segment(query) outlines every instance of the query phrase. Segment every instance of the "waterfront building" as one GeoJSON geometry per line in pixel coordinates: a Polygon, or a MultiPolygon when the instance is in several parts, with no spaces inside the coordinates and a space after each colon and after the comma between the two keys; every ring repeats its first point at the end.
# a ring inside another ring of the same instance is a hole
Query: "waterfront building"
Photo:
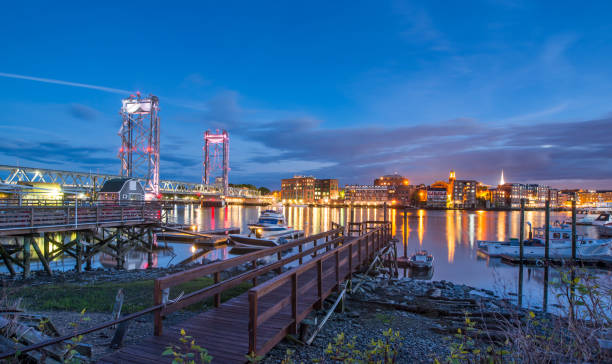
{"type": "Polygon", "coordinates": [[[399,185],[395,186],[390,186],[388,191],[390,203],[403,206],[408,206],[412,205],[413,198],[416,192],[415,186],[411,185],[399,185]]]}
{"type": "Polygon", "coordinates": [[[476,191],[477,181],[473,180],[455,180],[453,184],[452,195],[452,199],[454,207],[463,208],[471,208],[475,207],[476,203],[476,191]]]}
{"type": "Polygon", "coordinates": [[[449,180],[448,185],[449,193],[451,197],[451,203],[452,207],[459,208],[474,208],[476,205],[476,187],[478,182],[474,180],[457,180],[456,178],[455,171],[451,170],[449,176],[449,180]]]}
{"type": "Polygon", "coordinates": [[[337,200],[339,196],[338,179],[316,179],[314,186],[314,200],[317,202],[321,202],[326,203],[332,200],[337,200]]]}
{"type": "Polygon", "coordinates": [[[345,201],[352,204],[361,205],[380,205],[389,201],[389,186],[360,185],[347,185],[345,188],[345,201]]]}
{"type": "Polygon", "coordinates": [[[410,185],[410,183],[409,179],[402,176],[398,174],[394,174],[392,175],[388,175],[382,176],[374,180],[374,185],[377,186],[406,186],[410,185]]]}
{"type": "Polygon", "coordinates": [[[544,208],[549,197],[551,209],[559,206],[559,191],[555,189],[551,189],[549,186],[537,184],[506,183],[497,187],[497,189],[492,191],[491,200],[494,207],[501,208],[520,208],[522,199],[524,199],[526,208],[544,208]]]}
{"type": "Polygon", "coordinates": [[[128,178],[116,178],[108,180],[104,183],[98,194],[99,201],[111,202],[128,201],[144,201],[145,193],[143,186],[136,179],[128,178]]]}
{"type": "Polygon", "coordinates": [[[427,188],[426,193],[427,198],[426,201],[426,206],[432,208],[447,208],[447,187],[435,187],[432,185],[427,188]]]}
{"type": "Polygon", "coordinates": [[[285,203],[313,203],[315,199],[315,178],[310,176],[295,176],[292,178],[286,179],[282,179],[281,184],[281,200],[285,203]]]}
{"type": "Polygon", "coordinates": [[[578,190],[574,192],[576,197],[577,205],[581,207],[605,207],[612,203],[612,191],[606,190],[578,190]]]}

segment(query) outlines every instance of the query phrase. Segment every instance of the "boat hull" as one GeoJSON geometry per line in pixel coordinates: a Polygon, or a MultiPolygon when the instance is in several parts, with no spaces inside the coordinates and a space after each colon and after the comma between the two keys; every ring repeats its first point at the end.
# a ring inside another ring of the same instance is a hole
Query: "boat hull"
{"type": "MultiPolygon", "coordinates": [[[[486,249],[480,248],[484,253],[492,257],[501,256],[509,256],[516,257],[520,256],[520,245],[496,244],[487,244],[486,249]]],[[[579,244],[576,248],[576,252],[578,256],[585,256],[606,255],[610,254],[610,242],[599,242],[601,243],[585,244],[579,244]]],[[[572,258],[572,249],[571,244],[564,244],[561,246],[557,246],[551,245],[549,248],[549,256],[552,258],[572,258]]],[[[539,245],[535,246],[523,246],[523,256],[527,258],[541,258],[545,257],[545,246],[539,245]]]]}
{"type": "Polygon", "coordinates": [[[230,237],[230,241],[234,243],[234,245],[242,247],[255,248],[262,248],[260,249],[278,246],[279,244],[277,240],[258,238],[237,234],[231,234],[230,237]]]}

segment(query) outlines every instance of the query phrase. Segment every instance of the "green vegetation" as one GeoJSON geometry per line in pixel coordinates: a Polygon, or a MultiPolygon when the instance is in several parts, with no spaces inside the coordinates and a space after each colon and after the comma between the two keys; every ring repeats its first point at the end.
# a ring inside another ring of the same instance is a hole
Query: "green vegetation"
{"type": "MultiPolygon", "coordinates": [[[[114,282],[103,282],[84,285],[76,284],[56,284],[33,287],[22,287],[11,293],[14,297],[22,297],[24,303],[28,310],[54,310],[81,311],[84,307],[90,312],[111,312],[117,292],[121,287],[125,293],[125,297],[122,312],[127,313],[133,313],[153,305],[153,296],[154,280],[144,280],[142,281],[114,282]]],[[[203,277],[180,285],[171,289],[170,298],[176,298],[182,291],[186,294],[213,284],[213,278],[203,277]]],[[[224,292],[221,296],[222,301],[232,298],[248,290],[251,286],[250,282],[245,282],[240,285],[224,292]]],[[[212,305],[212,298],[188,307],[189,310],[199,311],[212,305]]]]}
{"type": "Polygon", "coordinates": [[[246,188],[252,190],[256,190],[260,192],[261,194],[265,195],[270,194],[271,191],[266,187],[259,187],[259,188],[254,185],[250,184],[230,184],[232,183],[228,184],[231,187],[242,188],[246,188]]]}
{"type": "Polygon", "coordinates": [[[612,325],[612,288],[608,282],[597,277],[586,270],[571,267],[567,270],[559,270],[560,280],[553,283],[559,303],[563,309],[560,315],[539,314],[529,311],[525,314],[516,308],[509,319],[500,315],[497,319],[498,331],[476,328],[475,323],[466,316],[465,329],[458,329],[449,346],[450,355],[443,360],[436,360],[435,363],[558,363],[595,363],[612,362],[612,357],[608,351],[599,345],[598,340],[612,325]],[[505,339],[500,341],[499,333],[505,339]],[[494,339],[496,333],[498,338],[494,339]]]}
{"type": "Polygon", "coordinates": [[[207,350],[196,344],[195,339],[191,336],[187,335],[185,330],[181,328],[179,341],[182,344],[178,345],[171,345],[167,346],[162,354],[164,356],[173,356],[172,364],[208,364],[212,361],[213,357],[209,355],[207,350]]]}
{"type": "Polygon", "coordinates": [[[372,363],[389,364],[396,363],[398,358],[399,351],[402,345],[403,338],[400,336],[400,332],[390,328],[383,332],[383,337],[376,340],[372,339],[367,348],[361,350],[357,346],[355,336],[349,342],[343,333],[338,334],[333,343],[329,343],[325,351],[326,356],[334,362],[349,363],[359,363],[368,364],[372,363]]]}

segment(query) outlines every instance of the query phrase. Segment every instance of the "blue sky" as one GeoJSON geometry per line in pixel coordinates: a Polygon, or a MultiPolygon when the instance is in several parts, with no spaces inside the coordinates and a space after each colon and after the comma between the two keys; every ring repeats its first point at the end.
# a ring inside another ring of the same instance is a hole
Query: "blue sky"
{"type": "Polygon", "coordinates": [[[472,178],[495,184],[503,167],[508,181],[549,183],[557,187],[612,188],[611,135],[612,125],[612,24],[609,20],[612,2],[545,2],[500,0],[463,2],[276,2],[108,3],[98,6],[81,2],[35,2],[3,4],[0,20],[0,163],[116,173],[120,102],[134,90],[160,96],[162,124],[162,177],[199,181],[203,130],[225,127],[231,136],[231,182],[278,187],[280,178],[300,174],[339,178],[341,183],[369,183],[377,175],[397,172],[408,176],[415,183],[429,183],[446,177],[449,169],[455,169],[459,178],[472,178]],[[15,75],[90,85],[94,88],[25,79],[15,75]]]}

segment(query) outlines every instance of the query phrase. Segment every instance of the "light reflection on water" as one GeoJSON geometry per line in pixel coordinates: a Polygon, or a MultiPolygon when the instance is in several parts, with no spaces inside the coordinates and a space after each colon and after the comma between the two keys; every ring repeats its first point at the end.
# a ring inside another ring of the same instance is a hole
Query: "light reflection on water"
{"type": "MultiPolygon", "coordinates": [[[[488,259],[477,255],[477,240],[506,240],[519,237],[519,211],[400,210],[388,210],[387,215],[392,223],[392,229],[399,240],[398,255],[409,255],[418,250],[425,249],[435,256],[432,280],[446,280],[511,295],[518,290],[518,267],[504,264],[498,259],[488,259]]],[[[220,208],[201,208],[192,205],[177,206],[169,212],[169,221],[197,225],[198,231],[218,228],[239,227],[244,231],[248,223],[255,222],[262,207],[227,206],[220,208]]],[[[369,208],[355,208],[352,212],[346,208],[325,208],[291,207],[284,210],[289,226],[305,231],[307,236],[331,229],[331,222],[345,225],[350,216],[354,216],[355,221],[382,220],[384,215],[383,209],[369,208]]],[[[544,276],[542,268],[524,268],[524,304],[536,307],[542,305],[544,276]]],[[[188,244],[167,243],[174,253],[160,252],[155,254],[154,259],[157,266],[165,266],[183,261],[192,255],[192,247],[188,244]]],[[[204,253],[199,259],[226,259],[232,256],[227,246],[204,253]]],[[[128,268],[143,268],[147,260],[144,252],[133,252],[126,263],[128,268]]],[[[531,222],[535,228],[544,224],[544,211],[527,211],[525,215],[525,222],[531,222]]],[[[53,262],[54,269],[71,269],[74,265],[68,257],[53,262]]],[[[551,222],[569,220],[569,214],[565,212],[551,212],[551,222]]],[[[98,256],[93,266],[113,266],[112,258],[98,256]]],[[[578,233],[596,237],[597,231],[591,227],[578,226],[578,233]]],[[[599,271],[599,275],[608,281],[612,280],[610,272],[599,271]]],[[[549,278],[551,282],[558,278],[558,272],[551,268],[549,278]]],[[[554,303],[554,295],[549,293],[549,303],[554,303]]],[[[526,225],[525,237],[530,229],[526,225]]],[[[409,276],[409,271],[401,273],[409,276]]]]}

